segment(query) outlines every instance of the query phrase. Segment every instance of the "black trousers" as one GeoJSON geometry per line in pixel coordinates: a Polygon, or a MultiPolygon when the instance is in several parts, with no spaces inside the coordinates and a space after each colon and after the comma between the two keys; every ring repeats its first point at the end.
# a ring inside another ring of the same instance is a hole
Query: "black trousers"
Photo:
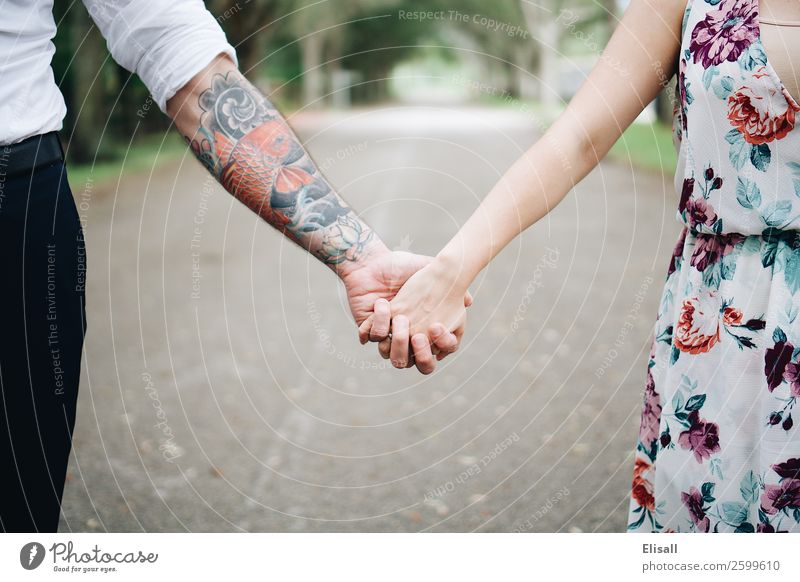
{"type": "Polygon", "coordinates": [[[67,180],[63,162],[12,177],[0,176],[0,364],[0,522],[0,530],[8,532],[55,532],[57,528],[75,417],[82,348],[86,324],[84,288],[86,260],[84,240],[77,210],[67,180]]]}

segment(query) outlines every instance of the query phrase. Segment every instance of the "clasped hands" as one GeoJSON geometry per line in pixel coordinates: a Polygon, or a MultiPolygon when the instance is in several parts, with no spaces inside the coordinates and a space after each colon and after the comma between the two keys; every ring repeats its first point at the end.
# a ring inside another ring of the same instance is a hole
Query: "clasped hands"
{"type": "Polygon", "coordinates": [[[367,258],[359,268],[350,272],[343,278],[351,310],[357,325],[361,343],[377,342],[381,357],[390,359],[395,368],[416,367],[423,375],[435,371],[436,363],[457,350],[465,330],[466,310],[473,302],[465,284],[459,281],[458,270],[444,260],[400,251],[392,252],[385,250],[367,258]]]}

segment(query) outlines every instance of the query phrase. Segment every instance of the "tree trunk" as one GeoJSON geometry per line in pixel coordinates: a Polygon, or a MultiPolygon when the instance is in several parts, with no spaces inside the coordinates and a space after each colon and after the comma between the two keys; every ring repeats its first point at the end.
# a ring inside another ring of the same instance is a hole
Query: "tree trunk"
{"type": "Polygon", "coordinates": [[[617,0],[602,0],[601,4],[604,10],[604,16],[606,32],[606,38],[609,39],[618,25],[617,12],[617,0]]]}
{"type": "Polygon", "coordinates": [[[546,105],[560,104],[559,60],[557,55],[562,27],[556,17],[558,5],[554,0],[540,0],[537,6],[522,0],[520,5],[528,28],[534,40],[539,43],[538,60],[533,72],[534,76],[538,74],[539,90],[539,100],[546,105]]]}
{"type": "Polygon", "coordinates": [[[519,42],[514,45],[512,52],[514,67],[513,73],[514,77],[515,93],[522,99],[532,99],[537,97],[535,82],[532,73],[536,57],[536,44],[527,42],[519,42]]]}
{"type": "Polygon", "coordinates": [[[323,34],[316,32],[304,37],[300,42],[302,57],[303,74],[302,81],[302,93],[304,106],[311,108],[320,107],[324,96],[325,76],[321,67],[323,55],[323,34]]]}
{"type": "MultiPolygon", "coordinates": [[[[81,163],[90,162],[96,158],[106,157],[100,149],[100,144],[104,137],[103,132],[108,113],[105,107],[106,94],[103,67],[107,54],[104,41],[98,30],[91,21],[83,5],[74,7],[74,29],[72,41],[75,57],[72,63],[73,84],[71,101],[74,109],[72,113],[75,123],[75,131],[69,139],[68,155],[71,161],[81,163]]],[[[105,137],[106,146],[113,141],[109,135],[105,137]]]]}

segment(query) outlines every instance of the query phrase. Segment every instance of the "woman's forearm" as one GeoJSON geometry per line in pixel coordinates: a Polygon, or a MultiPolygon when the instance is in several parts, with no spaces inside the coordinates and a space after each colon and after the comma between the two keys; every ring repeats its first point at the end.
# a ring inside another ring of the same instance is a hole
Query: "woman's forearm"
{"type": "Polygon", "coordinates": [[[565,196],[596,164],[605,152],[593,151],[586,140],[564,139],[565,135],[577,135],[568,128],[569,120],[563,116],[545,135],[511,166],[464,225],[439,254],[438,258],[452,272],[457,271],[459,275],[459,287],[467,287],[477,275],[510,241],[553,209],[565,196]]]}
{"type": "Polygon", "coordinates": [[[514,238],[549,212],[600,162],[624,131],[656,96],[676,67],[684,0],[638,0],[631,4],[596,66],[564,112],[542,138],[509,169],[470,218],[437,257],[442,273],[447,272],[456,290],[467,287],[482,269],[514,238]]]}

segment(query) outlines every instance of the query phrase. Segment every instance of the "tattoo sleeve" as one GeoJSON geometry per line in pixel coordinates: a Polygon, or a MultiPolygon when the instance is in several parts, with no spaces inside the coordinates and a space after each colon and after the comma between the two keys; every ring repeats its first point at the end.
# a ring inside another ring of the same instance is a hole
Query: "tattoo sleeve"
{"type": "Polygon", "coordinates": [[[373,232],[333,190],[283,118],[268,99],[231,66],[226,71],[214,73],[182,99],[180,110],[194,112],[194,123],[176,118],[176,122],[196,156],[216,178],[226,190],[269,223],[336,271],[341,271],[364,258],[371,248],[380,242],[373,232]]]}

